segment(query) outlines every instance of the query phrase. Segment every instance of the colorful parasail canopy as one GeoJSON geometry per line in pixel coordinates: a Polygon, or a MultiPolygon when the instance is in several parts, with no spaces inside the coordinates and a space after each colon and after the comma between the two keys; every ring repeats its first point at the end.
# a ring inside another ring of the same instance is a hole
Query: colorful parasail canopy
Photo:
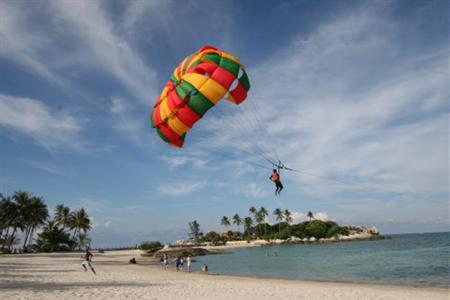
{"type": "Polygon", "coordinates": [[[163,140],[169,144],[178,147],[182,147],[186,134],[198,120],[202,118],[206,112],[220,100],[224,98],[238,105],[245,100],[250,86],[248,78],[243,66],[237,58],[212,46],[204,46],[196,52],[184,59],[175,69],[172,75],[159,96],[150,115],[152,125],[163,140]]]}

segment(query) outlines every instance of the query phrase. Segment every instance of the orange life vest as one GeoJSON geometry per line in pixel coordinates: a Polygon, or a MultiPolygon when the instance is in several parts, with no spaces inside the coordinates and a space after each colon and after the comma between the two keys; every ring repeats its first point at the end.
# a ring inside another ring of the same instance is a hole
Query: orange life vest
{"type": "Polygon", "coordinates": [[[271,178],[272,176],[272,180],[275,181],[279,181],[279,174],[275,172],[273,172],[271,178]]]}

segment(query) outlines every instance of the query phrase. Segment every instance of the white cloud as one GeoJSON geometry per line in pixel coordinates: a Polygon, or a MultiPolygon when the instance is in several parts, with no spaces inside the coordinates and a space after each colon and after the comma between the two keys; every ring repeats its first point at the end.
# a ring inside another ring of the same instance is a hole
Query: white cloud
{"type": "Polygon", "coordinates": [[[268,196],[270,194],[266,188],[258,185],[254,183],[250,183],[241,188],[239,192],[242,192],[247,195],[254,198],[260,198],[268,196]]]}
{"type": "Polygon", "coordinates": [[[121,114],[127,111],[128,110],[128,106],[126,102],[121,98],[116,97],[112,98],[111,112],[115,114],[121,114]]]}
{"type": "Polygon", "coordinates": [[[145,123],[150,122],[139,114],[135,114],[134,111],[135,106],[131,103],[126,101],[123,99],[118,97],[114,97],[111,101],[111,105],[110,110],[114,117],[114,127],[117,131],[122,133],[124,137],[133,141],[135,145],[141,146],[145,145],[145,139],[142,138],[145,136],[145,123]]]}
{"type": "Polygon", "coordinates": [[[83,129],[82,121],[74,116],[67,113],[53,112],[43,103],[39,100],[33,99],[16,97],[0,94],[0,126],[8,128],[21,133],[29,137],[42,146],[50,149],[62,147],[72,149],[82,150],[81,145],[80,133],[83,129]]]}
{"type": "Polygon", "coordinates": [[[203,152],[199,153],[192,153],[188,150],[186,151],[187,155],[179,155],[173,154],[175,155],[169,156],[165,155],[161,156],[162,160],[166,162],[169,166],[169,168],[174,169],[180,167],[185,166],[189,164],[192,165],[197,168],[204,168],[208,165],[209,159],[206,159],[207,154],[203,152]]]}
{"type": "MultiPolygon", "coordinates": [[[[45,52],[45,49],[51,49],[51,41],[47,35],[30,31],[28,25],[28,21],[32,19],[31,12],[12,2],[2,1],[0,4],[0,41],[0,57],[5,57],[13,60],[19,63],[24,69],[28,69],[53,82],[62,85],[64,80],[49,68],[48,61],[43,60],[39,56],[41,52],[45,52]]],[[[30,28],[40,28],[36,26],[30,28]]]]}
{"type": "MultiPolygon", "coordinates": [[[[308,221],[310,220],[306,213],[294,211],[292,211],[291,214],[293,221],[294,224],[297,223],[308,221]]],[[[325,212],[315,212],[317,213],[313,213],[314,220],[329,221],[330,219],[327,213],[325,212]]]]}
{"type": "Polygon", "coordinates": [[[187,182],[183,181],[181,182],[169,182],[160,184],[157,188],[157,191],[162,194],[165,195],[173,197],[178,197],[187,195],[199,190],[203,188],[206,184],[206,182],[187,182]]]}
{"type": "Polygon", "coordinates": [[[60,22],[65,21],[62,25],[67,26],[66,29],[77,37],[80,44],[79,51],[84,48],[83,57],[87,58],[87,61],[113,75],[133,93],[139,99],[145,104],[149,95],[149,90],[155,77],[155,73],[152,69],[148,68],[141,58],[126,41],[116,33],[114,23],[110,20],[99,2],[92,1],[88,2],[78,2],[54,1],[50,5],[54,11],[60,18],[60,22]]]}
{"type": "Polygon", "coordinates": [[[67,168],[62,165],[44,161],[24,161],[26,164],[38,169],[57,175],[69,177],[74,175],[73,171],[67,168]]]}
{"type": "MultiPolygon", "coordinates": [[[[275,145],[281,158],[288,166],[332,179],[340,179],[378,187],[382,189],[420,194],[448,194],[448,81],[448,45],[443,48],[431,48],[421,55],[402,55],[407,42],[402,39],[399,23],[389,18],[382,7],[363,7],[323,24],[307,36],[300,36],[261,64],[249,70],[252,87],[248,98],[240,108],[246,112],[228,117],[223,128],[212,121],[204,125],[203,129],[211,128],[212,137],[203,144],[239,149],[242,159],[258,158],[260,163],[268,165],[256,146],[258,142],[247,143],[257,137],[266,155],[271,155],[270,146],[275,145]],[[258,122],[268,130],[274,142],[264,136],[264,130],[255,125],[247,124],[252,111],[257,111],[258,122]]],[[[359,190],[357,186],[325,182],[319,179],[300,174],[286,172],[284,176],[296,182],[300,193],[308,193],[322,200],[328,199],[344,192],[359,190]]],[[[387,194],[377,193],[381,198],[387,194]]]]}
{"type": "Polygon", "coordinates": [[[106,228],[110,228],[112,223],[112,221],[111,220],[107,220],[106,222],[105,220],[104,227],[106,228]]]}
{"type": "Polygon", "coordinates": [[[93,213],[95,214],[99,213],[101,214],[107,212],[109,212],[114,206],[112,202],[108,200],[101,199],[92,197],[83,197],[77,202],[77,207],[84,208],[88,213],[89,214],[93,213]]]}
{"type": "Polygon", "coordinates": [[[94,218],[90,217],[89,218],[91,225],[92,230],[96,228],[98,228],[99,224],[94,218]]]}
{"type": "Polygon", "coordinates": [[[149,68],[140,56],[126,40],[117,33],[115,25],[109,17],[99,1],[80,2],[66,1],[49,1],[46,6],[26,5],[16,2],[0,2],[1,23],[0,30],[0,57],[5,57],[21,64],[23,68],[30,70],[49,80],[73,91],[79,90],[67,75],[67,70],[74,72],[82,72],[86,69],[91,70],[100,70],[115,77],[141,104],[147,104],[150,90],[156,93],[152,87],[156,74],[153,69],[149,68]],[[46,24],[36,23],[36,11],[47,18],[46,24]],[[45,26],[51,26],[53,30],[48,30],[45,26]]]}

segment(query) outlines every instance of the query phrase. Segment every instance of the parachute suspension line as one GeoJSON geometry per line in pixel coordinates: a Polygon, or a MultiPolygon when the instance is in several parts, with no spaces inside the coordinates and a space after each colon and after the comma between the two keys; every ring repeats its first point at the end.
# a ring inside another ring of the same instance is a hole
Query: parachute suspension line
{"type": "Polygon", "coordinates": [[[218,152],[214,153],[225,158],[237,161],[256,167],[264,169],[271,170],[271,168],[261,164],[255,162],[247,161],[249,160],[240,159],[236,157],[229,155],[224,152],[218,152]]]}
{"type": "MultiPolygon", "coordinates": [[[[253,142],[249,139],[244,140],[240,139],[235,139],[237,140],[232,141],[239,146],[239,150],[253,156],[258,155],[262,159],[266,161],[271,161],[268,155],[266,150],[265,150],[259,145],[257,141],[253,142]],[[255,151],[251,153],[248,149],[253,147],[255,151]]],[[[239,125],[231,120],[232,116],[227,115],[219,109],[214,112],[224,121],[220,124],[226,124],[226,128],[231,128],[239,132],[242,132],[243,128],[245,132],[252,135],[252,131],[250,127],[245,125],[246,124],[240,123],[239,125]]],[[[248,124],[248,120],[247,121],[248,124]]]]}
{"type": "Polygon", "coordinates": [[[264,142],[265,140],[261,133],[263,133],[258,129],[258,125],[255,123],[255,119],[251,117],[253,116],[251,114],[247,113],[247,111],[240,107],[238,107],[238,110],[242,115],[247,124],[248,124],[249,132],[251,136],[255,136],[256,140],[257,140],[254,146],[260,149],[260,151],[264,153],[265,155],[265,160],[269,161],[273,160],[271,157],[270,150],[269,152],[268,148],[264,142]]]}
{"type": "Polygon", "coordinates": [[[269,142],[271,151],[273,152],[275,156],[277,161],[281,161],[274,145],[276,145],[272,137],[267,129],[267,127],[260,117],[259,114],[261,111],[258,101],[251,101],[249,105],[253,105],[255,109],[249,112],[254,111],[253,115],[256,121],[256,123],[262,130],[269,142]]]}
{"type": "Polygon", "coordinates": [[[243,117],[246,123],[242,123],[241,126],[244,127],[250,136],[254,137],[255,140],[252,146],[256,148],[261,154],[265,161],[271,161],[270,153],[267,149],[264,144],[264,140],[257,129],[254,123],[252,123],[252,119],[242,110],[240,106],[238,106],[238,110],[243,117]]]}
{"type": "Polygon", "coordinates": [[[357,187],[364,190],[372,190],[386,193],[390,193],[400,195],[405,195],[405,193],[396,191],[389,190],[373,186],[361,184],[353,181],[348,180],[344,180],[333,178],[328,177],[323,175],[316,174],[309,172],[297,169],[293,169],[286,166],[280,162],[281,164],[277,165],[273,165],[282,169],[294,172],[300,174],[305,175],[323,180],[324,181],[335,182],[344,185],[348,185],[357,187]]]}
{"type": "Polygon", "coordinates": [[[255,116],[244,109],[240,107],[238,107],[238,109],[241,114],[248,125],[248,130],[251,135],[256,137],[257,141],[255,142],[254,146],[259,149],[259,151],[264,153],[264,159],[270,163],[271,164],[273,164],[274,158],[272,158],[272,155],[269,150],[265,142],[265,137],[262,135],[263,131],[261,131],[259,126],[258,125],[258,121],[256,121],[255,116]]]}
{"type": "MultiPolygon", "coordinates": [[[[247,160],[240,159],[235,156],[227,154],[226,155],[224,150],[220,151],[218,150],[216,151],[211,151],[211,153],[220,156],[230,159],[243,162],[247,164],[253,165],[258,167],[270,169],[266,167],[268,166],[264,166],[255,162],[250,162],[247,160]]],[[[242,145],[241,147],[238,147],[240,152],[247,154],[250,157],[255,157],[255,153],[249,151],[247,146],[251,144],[247,143],[234,139],[234,143],[242,145]]],[[[231,124],[227,127],[231,126],[234,130],[241,130],[242,132],[242,128],[239,128],[231,122],[228,122],[231,124]]],[[[260,159],[264,159],[264,157],[260,157],[263,155],[259,153],[260,159]]]]}

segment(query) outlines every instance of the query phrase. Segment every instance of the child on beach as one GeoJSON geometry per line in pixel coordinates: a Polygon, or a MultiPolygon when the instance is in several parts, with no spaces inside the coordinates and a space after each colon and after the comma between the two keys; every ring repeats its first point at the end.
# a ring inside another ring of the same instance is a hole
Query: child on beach
{"type": "Polygon", "coordinates": [[[203,267],[202,266],[202,271],[206,273],[208,272],[208,267],[205,263],[203,267]]]}
{"type": "Polygon", "coordinates": [[[175,261],[176,269],[177,273],[180,269],[181,261],[180,257],[177,257],[175,261]]]}
{"type": "Polygon", "coordinates": [[[163,256],[163,266],[164,270],[167,270],[168,264],[168,258],[167,254],[164,253],[163,256]]]}
{"type": "Polygon", "coordinates": [[[188,272],[191,272],[191,267],[192,259],[190,255],[188,255],[187,260],[187,264],[188,272]]]}
{"type": "Polygon", "coordinates": [[[82,263],[82,265],[84,269],[85,273],[87,271],[87,267],[89,267],[95,275],[96,273],[96,272],[93,267],[91,263],[91,258],[92,260],[93,255],[89,250],[89,248],[86,248],[86,250],[85,254],[81,257],[85,260],[82,263]]]}

